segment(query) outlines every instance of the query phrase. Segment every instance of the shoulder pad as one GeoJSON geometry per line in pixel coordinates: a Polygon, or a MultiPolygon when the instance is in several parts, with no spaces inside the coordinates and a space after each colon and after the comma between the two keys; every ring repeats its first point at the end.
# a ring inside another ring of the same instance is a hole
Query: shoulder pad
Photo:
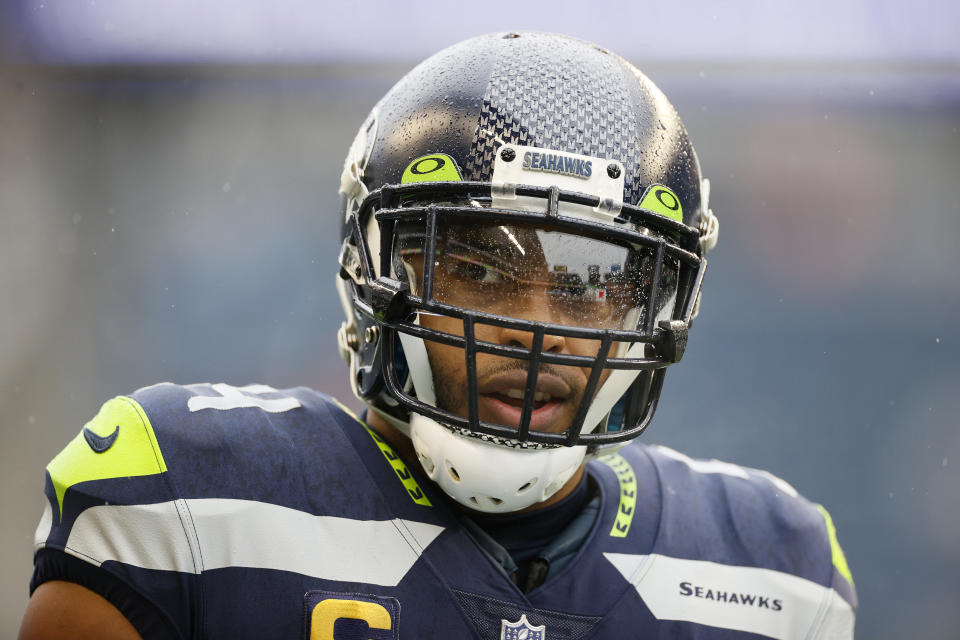
{"type": "Polygon", "coordinates": [[[81,431],[46,467],[54,488],[61,518],[63,511],[63,498],[67,489],[82,482],[115,478],[153,475],[165,472],[167,467],[149,419],[142,406],[130,397],[119,396],[104,404],[96,416],[83,427],[81,431]]]}
{"type": "Polygon", "coordinates": [[[654,460],[668,494],[674,491],[684,500],[672,500],[672,507],[676,513],[687,513],[686,520],[700,520],[701,532],[712,531],[719,537],[728,538],[737,556],[758,566],[791,572],[828,586],[837,580],[829,576],[842,576],[851,586],[844,595],[855,602],[852,592],[852,577],[829,515],[823,507],[808,500],[786,481],[768,472],[717,460],[694,459],[664,446],[655,446],[646,449],[654,460]]]}

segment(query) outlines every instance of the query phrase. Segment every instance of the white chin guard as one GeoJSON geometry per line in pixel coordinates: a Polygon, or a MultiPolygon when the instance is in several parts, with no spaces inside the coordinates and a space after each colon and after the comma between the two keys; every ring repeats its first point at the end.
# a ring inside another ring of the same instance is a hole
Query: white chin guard
{"type": "Polygon", "coordinates": [[[558,491],[572,477],[584,460],[586,453],[586,446],[533,449],[510,448],[454,433],[432,419],[413,413],[410,420],[410,436],[421,465],[429,478],[439,485],[444,492],[461,504],[478,511],[493,513],[503,513],[517,511],[547,499],[558,491]]]}

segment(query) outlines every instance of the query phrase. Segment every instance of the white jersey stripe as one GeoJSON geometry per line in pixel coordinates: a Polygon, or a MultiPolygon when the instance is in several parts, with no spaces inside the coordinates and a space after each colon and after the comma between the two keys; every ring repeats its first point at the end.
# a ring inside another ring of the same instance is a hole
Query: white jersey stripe
{"type": "Polygon", "coordinates": [[[762,476],[768,479],[782,492],[792,497],[798,497],[799,493],[792,485],[780,478],[766,471],[744,467],[735,464],[713,459],[708,460],[691,458],[688,456],[663,445],[656,445],[655,448],[664,455],[668,457],[684,463],[695,472],[703,474],[720,474],[744,479],[748,479],[750,473],[762,476]]]}
{"type": "Polygon", "coordinates": [[[34,547],[37,549],[44,547],[52,529],[52,524],[53,518],[52,509],[49,500],[44,500],[44,510],[39,524],[36,530],[34,540],[35,542],[34,547]]]}
{"type": "Polygon", "coordinates": [[[364,521],[328,516],[318,516],[281,506],[254,501],[223,499],[193,499],[153,504],[96,506],[85,510],[76,520],[67,543],[67,552],[97,564],[112,560],[138,567],[191,573],[220,568],[241,567],[283,570],[331,580],[364,582],[394,587],[417,561],[423,550],[443,531],[443,527],[420,522],[402,520],[364,521]]]}
{"type": "Polygon", "coordinates": [[[65,550],[73,555],[99,565],[111,560],[149,569],[169,570],[197,574],[197,567],[187,539],[179,510],[184,506],[171,501],[153,504],[131,505],[107,505],[88,508],[78,516],[70,532],[65,550]]]}
{"type": "Polygon", "coordinates": [[[604,553],[604,555],[634,587],[654,616],[661,620],[676,620],[759,634],[780,640],[844,640],[853,638],[854,614],[849,604],[834,590],[794,575],[761,568],[725,565],[707,561],[681,559],[656,554],[644,555],[604,553]]]}

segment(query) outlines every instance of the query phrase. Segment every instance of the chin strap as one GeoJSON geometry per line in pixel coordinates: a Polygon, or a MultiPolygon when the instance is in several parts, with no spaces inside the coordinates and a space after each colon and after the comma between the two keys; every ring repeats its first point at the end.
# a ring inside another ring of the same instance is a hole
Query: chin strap
{"type": "Polygon", "coordinates": [[[547,499],[558,491],[576,472],[583,463],[586,455],[586,446],[539,449],[515,449],[489,443],[481,439],[454,433],[430,418],[414,413],[410,421],[410,436],[421,465],[429,478],[454,500],[474,510],[489,513],[505,513],[517,511],[547,499]]]}

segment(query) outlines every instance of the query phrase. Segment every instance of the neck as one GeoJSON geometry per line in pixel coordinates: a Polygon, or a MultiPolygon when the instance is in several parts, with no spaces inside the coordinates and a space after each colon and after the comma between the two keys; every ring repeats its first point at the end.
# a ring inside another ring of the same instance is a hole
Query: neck
{"type": "MultiPolygon", "coordinates": [[[[415,450],[410,439],[392,425],[376,411],[371,409],[366,413],[366,423],[375,431],[385,439],[406,462],[411,463],[418,460],[415,450]]],[[[560,490],[546,500],[530,506],[515,513],[525,513],[539,510],[554,505],[569,496],[578,486],[583,476],[585,466],[582,464],[560,490]]],[[[480,513],[466,507],[456,503],[461,510],[467,513],[480,513]]]]}

